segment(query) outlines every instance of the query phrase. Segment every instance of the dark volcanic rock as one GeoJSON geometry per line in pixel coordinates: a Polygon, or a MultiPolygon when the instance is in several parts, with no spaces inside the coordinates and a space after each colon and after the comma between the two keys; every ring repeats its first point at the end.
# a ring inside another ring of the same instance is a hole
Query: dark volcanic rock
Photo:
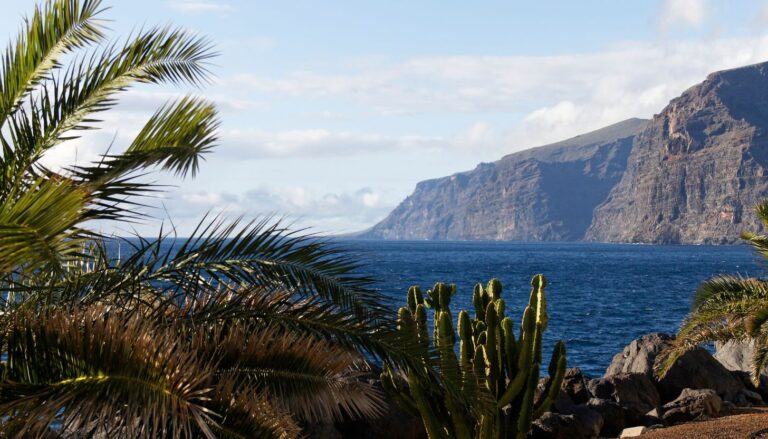
{"type": "Polygon", "coordinates": [[[615,402],[625,409],[625,420],[628,425],[640,425],[646,413],[660,406],[661,400],[658,391],[653,383],[646,374],[633,373],[631,374],[619,374],[607,376],[600,379],[588,381],[589,392],[596,398],[610,400],[615,402]]]}
{"type": "Polygon", "coordinates": [[[715,391],[710,389],[699,389],[697,390],[685,388],[681,393],[679,397],[673,401],[666,404],[661,408],[662,418],[667,425],[672,425],[685,422],[710,418],[716,415],[720,412],[722,405],[722,401],[715,391]]]}
{"type": "Polygon", "coordinates": [[[673,337],[660,333],[652,333],[633,341],[620,353],[616,355],[606,372],[606,376],[618,373],[639,373],[647,376],[654,381],[663,402],[671,401],[676,398],[684,388],[701,389],[713,389],[725,399],[732,400],[744,387],[740,380],[713,358],[711,354],[703,349],[695,349],[683,355],[669,371],[663,379],[657,381],[653,375],[653,365],[656,357],[661,350],[672,342],[673,337]]]}
{"type": "Polygon", "coordinates": [[[547,412],[534,422],[531,430],[527,436],[530,439],[560,439],[564,438],[573,439],[590,439],[598,437],[603,426],[603,417],[595,411],[584,405],[579,405],[573,407],[570,413],[566,414],[547,412]]]}
{"type": "Polygon", "coordinates": [[[603,427],[600,433],[603,437],[618,437],[622,430],[627,426],[626,419],[626,410],[613,400],[606,399],[592,398],[587,402],[587,406],[601,415],[604,421],[603,427]]]}
{"type": "Polygon", "coordinates": [[[566,370],[562,385],[561,387],[574,403],[579,404],[585,403],[590,399],[590,395],[587,389],[584,377],[580,368],[570,368],[566,370]]]}
{"type": "Polygon", "coordinates": [[[420,182],[412,195],[407,198],[384,220],[359,236],[363,238],[384,239],[440,239],[531,240],[581,240],[592,220],[594,208],[604,201],[609,192],[623,175],[634,135],[647,122],[639,119],[631,119],[608,127],[561,142],[508,155],[497,162],[480,164],[475,170],[437,179],[420,182]]]}
{"type": "Polygon", "coordinates": [[[586,236],[588,240],[618,242],[675,243],[728,243],[738,241],[741,230],[764,230],[752,209],[768,195],[768,179],[765,174],[768,167],[768,62],[711,74],[704,82],[691,88],[675,99],[636,136],[625,174],[601,206],[596,209],[593,222],[586,236]]]}

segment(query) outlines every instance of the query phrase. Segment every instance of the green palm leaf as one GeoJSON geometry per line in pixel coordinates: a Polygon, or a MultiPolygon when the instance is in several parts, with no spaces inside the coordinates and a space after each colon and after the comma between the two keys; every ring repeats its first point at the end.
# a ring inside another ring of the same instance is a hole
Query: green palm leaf
{"type": "Polygon", "coordinates": [[[100,0],[65,1],[59,0],[46,3],[44,7],[36,7],[32,18],[26,20],[26,24],[18,36],[15,43],[8,46],[0,61],[0,127],[2,127],[7,117],[15,111],[25,96],[53,69],[59,67],[59,59],[63,54],[101,40],[103,36],[102,29],[102,21],[97,18],[102,11],[100,0]]]}
{"type": "MultiPolygon", "coordinates": [[[[725,275],[712,278],[703,283],[694,294],[692,312],[683,322],[674,342],[657,356],[654,368],[658,376],[664,376],[681,356],[700,345],[713,342],[742,341],[754,340],[756,349],[751,371],[753,381],[758,384],[763,369],[768,363],[768,288],[768,282],[762,279],[725,275]]],[[[744,231],[741,237],[750,243],[758,254],[768,259],[768,237],[744,231]]],[[[757,207],[757,214],[768,227],[768,201],[757,207]]]]}

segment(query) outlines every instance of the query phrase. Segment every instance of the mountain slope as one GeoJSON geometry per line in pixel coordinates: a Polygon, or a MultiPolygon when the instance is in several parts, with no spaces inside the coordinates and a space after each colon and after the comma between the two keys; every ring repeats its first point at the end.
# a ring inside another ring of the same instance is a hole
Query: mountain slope
{"type": "Polygon", "coordinates": [[[691,88],[675,99],[636,136],[625,174],[604,202],[596,209],[593,222],[586,235],[586,239],[597,241],[664,243],[728,243],[737,241],[741,230],[762,230],[753,212],[754,206],[768,195],[768,62],[745,67],[711,74],[704,82],[691,88]]]}
{"type": "Polygon", "coordinates": [[[646,120],[630,119],[602,129],[561,142],[508,155],[496,162],[481,164],[474,170],[442,178],[420,182],[412,195],[408,197],[383,221],[358,236],[362,238],[454,240],[477,239],[498,240],[581,240],[591,223],[594,208],[602,202],[624,174],[634,135],[645,126],[646,120]]]}

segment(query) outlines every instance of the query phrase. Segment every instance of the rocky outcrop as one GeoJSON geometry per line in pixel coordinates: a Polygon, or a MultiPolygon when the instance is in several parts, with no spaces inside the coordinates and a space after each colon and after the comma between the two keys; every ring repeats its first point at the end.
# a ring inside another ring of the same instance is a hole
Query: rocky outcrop
{"type": "MultiPolygon", "coordinates": [[[[751,378],[752,365],[752,361],[754,354],[754,343],[750,341],[730,341],[725,343],[716,343],[716,350],[714,357],[738,379],[743,383],[746,389],[759,395],[764,401],[768,401],[768,366],[762,369],[759,383],[756,387],[751,378]]],[[[745,394],[745,399],[750,400],[750,395],[745,394]]]]}
{"type": "Polygon", "coordinates": [[[590,400],[590,394],[587,388],[586,381],[580,368],[570,368],[566,370],[561,387],[568,397],[576,404],[583,404],[590,400]]]}
{"type": "Polygon", "coordinates": [[[587,402],[587,406],[601,415],[604,421],[601,433],[602,437],[617,437],[628,423],[626,409],[615,401],[606,399],[592,398],[587,402]]]}
{"type": "Polygon", "coordinates": [[[595,398],[611,400],[624,408],[626,422],[632,425],[642,424],[645,414],[661,405],[661,398],[653,382],[644,374],[617,374],[590,381],[588,385],[590,392],[595,398]]]}
{"type": "Polygon", "coordinates": [[[710,389],[691,389],[685,388],[677,398],[661,407],[662,419],[667,425],[672,425],[690,421],[707,419],[717,415],[720,411],[722,406],[722,401],[715,391],[710,389]]]}
{"type": "MultiPolygon", "coordinates": [[[[727,408],[763,405],[764,395],[750,387],[749,374],[740,370],[729,371],[705,350],[694,350],[681,358],[662,381],[653,376],[653,364],[657,355],[673,341],[673,337],[662,333],[651,333],[630,342],[613,360],[603,377],[596,379],[586,378],[578,368],[567,369],[560,390],[549,411],[534,423],[528,438],[557,438],[584,439],[600,437],[614,437],[639,431],[646,427],[655,428],[714,416],[727,408]]],[[[380,418],[347,420],[333,424],[308,426],[305,436],[316,439],[338,439],[363,437],[371,439],[392,437],[418,439],[427,437],[420,418],[400,409],[392,400],[388,399],[389,405],[388,412],[380,418]]],[[[540,379],[533,405],[538,405],[548,381],[547,377],[540,379]]],[[[363,379],[376,381],[377,374],[373,373],[363,379]]]]}
{"type": "Polygon", "coordinates": [[[558,143],[511,154],[494,163],[483,163],[474,170],[442,178],[420,182],[412,195],[408,197],[384,220],[358,237],[376,239],[449,240],[581,240],[590,225],[595,207],[601,203],[624,174],[634,135],[645,125],[645,120],[632,119],[558,143]]]}
{"type": "Polygon", "coordinates": [[[752,211],[757,204],[768,196],[768,63],[755,65],[711,74],[704,82],[691,88],[674,100],[635,137],[626,172],[603,204],[596,209],[593,222],[586,235],[587,240],[618,242],[674,243],[728,243],[738,241],[741,230],[762,230],[762,225],[752,211]]]}
{"type": "Polygon", "coordinates": [[[768,62],[711,74],[704,82],[687,90],[649,121],[633,119],[559,143],[511,154],[494,163],[484,163],[471,171],[419,183],[412,195],[408,197],[384,220],[359,236],[365,238],[388,239],[472,240],[582,240],[612,242],[675,243],[736,243],[742,230],[763,231],[763,226],[752,212],[757,203],[768,197],[768,62]]]}
{"type": "Polygon", "coordinates": [[[655,384],[663,402],[670,401],[677,397],[684,388],[701,389],[713,389],[726,400],[734,400],[741,391],[745,388],[742,382],[716,360],[706,350],[699,348],[690,351],[681,357],[661,380],[656,379],[653,374],[653,365],[656,357],[661,350],[672,342],[674,338],[662,333],[652,333],[633,341],[620,353],[614,356],[613,360],[607,369],[606,376],[611,376],[618,373],[639,373],[648,376],[655,384]]]}
{"type": "Polygon", "coordinates": [[[564,438],[575,439],[589,439],[598,438],[603,427],[603,417],[598,413],[585,406],[581,405],[574,407],[575,413],[568,414],[548,412],[534,422],[531,430],[527,437],[530,439],[560,439],[564,438]]]}

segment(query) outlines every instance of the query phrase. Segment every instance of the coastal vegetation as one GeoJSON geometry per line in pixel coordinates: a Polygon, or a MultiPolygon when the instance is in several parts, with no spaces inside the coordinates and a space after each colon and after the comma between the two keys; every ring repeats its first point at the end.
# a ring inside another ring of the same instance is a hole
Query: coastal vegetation
{"type": "MultiPolygon", "coordinates": [[[[768,282],[758,278],[746,278],[736,275],[721,275],[709,279],[698,288],[693,297],[692,312],[683,322],[674,343],[662,352],[656,360],[655,369],[660,376],[664,376],[683,354],[703,344],[715,342],[755,342],[755,352],[752,359],[751,374],[753,383],[759,386],[761,374],[768,363],[768,282]]],[[[768,258],[768,236],[746,231],[740,235],[754,248],[755,252],[764,258],[768,258]]],[[[757,207],[756,213],[763,225],[768,228],[768,200],[757,207]]]]}
{"type": "Polygon", "coordinates": [[[427,309],[433,310],[433,327],[431,341],[439,353],[439,368],[444,387],[436,387],[424,379],[429,375],[405,368],[397,375],[390,367],[382,373],[382,383],[404,409],[422,417],[429,439],[509,438],[524,438],[531,427],[532,422],[547,411],[560,390],[566,367],[565,344],[561,341],[555,345],[548,369],[549,377],[541,393],[536,397],[542,358],[542,337],[548,321],[545,292],[546,280],[541,274],[532,278],[532,290],[516,337],[513,320],[505,315],[506,305],[502,295],[502,283],[497,279],[492,279],[485,288],[478,283],[473,290],[474,320],[465,309],[458,313],[458,333],[454,328],[450,301],[457,291],[456,286],[438,283],[424,296],[417,286],[408,290],[407,305],[398,311],[398,330],[407,337],[418,341],[422,348],[424,367],[429,367],[430,332],[428,328],[427,309]],[[459,344],[458,359],[455,349],[457,340],[459,344]]]}
{"type": "Polygon", "coordinates": [[[188,94],[170,101],[153,113],[128,145],[115,145],[93,163],[46,167],[44,159],[54,148],[70,148],[82,132],[104,128],[98,115],[115,107],[119,97],[136,84],[167,84],[198,89],[210,80],[208,66],[214,54],[210,41],[183,29],[162,26],[138,31],[121,42],[107,40],[103,5],[97,0],[55,0],[36,7],[0,59],[0,261],[2,297],[0,324],[0,430],[4,436],[39,437],[51,434],[114,437],[295,437],[304,423],[380,414],[384,404],[381,393],[356,378],[367,369],[364,357],[407,368],[410,360],[409,341],[401,338],[385,303],[370,289],[371,279],[358,274],[358,262],[324,239],[288,229],[275,220],[247,221],[205,217],[189,238],[178,238],[173,229],[160,229],[155,238],[138,237],[122,241],[123,257],[113,254],[111,240],[94,230],[106,222],[149,221],[143,201],[163,188],[147,183],[146,174],[162,170],[182,178],[195,175],[203,158],[216,147],[219,118],[213,102],[188,94]]]}

